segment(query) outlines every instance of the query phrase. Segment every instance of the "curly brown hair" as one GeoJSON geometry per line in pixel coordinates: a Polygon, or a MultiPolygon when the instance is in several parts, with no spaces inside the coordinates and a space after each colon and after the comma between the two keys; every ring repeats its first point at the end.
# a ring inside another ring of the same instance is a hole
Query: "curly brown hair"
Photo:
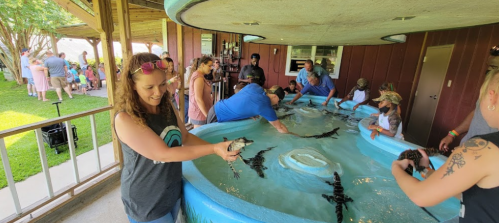
{"type": "MultiPolygon", "coordinates": [[[[144,126],[146,125],[146,120],[147,114],[146,109],[140,102],[138,93],[133,88],[139,76],[145,74],[140,70],[132,75],[132,72],[140,68],[143,63],[160,60],[159,56],[149,53],[140,53],[132,56],[129,60],[125,62],[124,71],[122,74],[121,82],[115,96],[116,100],[115,107],[116,111],[124,111],[137,123],[144,126]]],[[[168,114],[172,114],[172,107],[170,103],[169,94],[165,93],[162,98],[160,103],[158,106],[161,114],[168,118],[168,114]]]]}

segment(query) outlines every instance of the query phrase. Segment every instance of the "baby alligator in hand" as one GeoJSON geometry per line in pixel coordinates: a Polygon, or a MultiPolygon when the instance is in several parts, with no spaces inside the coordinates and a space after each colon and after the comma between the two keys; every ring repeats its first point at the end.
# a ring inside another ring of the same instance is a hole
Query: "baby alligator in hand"
{"type": "MultiPolygon", "coordinates": [[[[240,137],[242,138],[238,138],[232,141],[227,150],[230,151],[237,151],[243,149],[244,151],[245,146],[251,145],[254,141],[253,140],[249,140],[244,137],[240,137]]],[[[239,179],[239,175],[233,166],[231,161],[228,161],[228,163],[234,174],[234,178],[239,179]]],[[[224,137],[224,143],[228,139],[224,137]]]]}

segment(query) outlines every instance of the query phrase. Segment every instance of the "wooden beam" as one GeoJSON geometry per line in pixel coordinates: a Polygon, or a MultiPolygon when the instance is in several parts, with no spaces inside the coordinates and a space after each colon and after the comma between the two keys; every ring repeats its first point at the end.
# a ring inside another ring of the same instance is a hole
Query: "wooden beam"
{"type": "MultiPolygon", "coordinates": [[[[100,37],[102,44],[103,57],[104,61],[108,96],[108,101],[111,106],[114,106],[115,102],[114,98],[115,94],[116,86],[116,81],[117,77],[116,72],[116,66],[115,62],[112,33],[114,29],[112,17],[111,1],[107,0],[102,0],[93,2],[95,15],[97,22],[97,29],[100,33],[100,37]]],[[[113,145],[115,160],[120,163],[120,168],[123,168],[123,156],[120,144],[115,133],[114,125],[111,125],[111,129],[113,145]]],[[[114,109],[110,111],[110,119],[113,120],[116,113],[114,109]]]]}
{"type": "MultiPolygon", "coordinates": [[[[100,43],[100,39],[96,38],[85,38],[92,46],[94,51],[95,63],[96,69],[99,63],[100,64],[99,54],[98,53],[98,49],[97,45],[100,43]]],[[[99,73],[95,74],[98,75],[98,74],[99,73]]],[[[99,77],[100,79],[100,76],[99,77]]]]}
{"type": "Polygon", "coordinates": [[[53,1],[72,14],[81,20],[93,29],[97,30],[95,19],[95,17],[73,2],[69,0],[53,0],[53,1]]]}
{"type": "Polygon", "coordinates": [[[52,48],[53,53],[58,56],[59,53],[58,52],[57,42],[59,41],[54,35],[53,33],[50,33],[50,36],[52,48]]]}
{"type": "Polygon", "coordinates": [[[168,51],[168,34],[167,29],[168,31],[167,25],[168,27],[167,23],[168,25],[168,19],[162,19],[162,29],[163,45],[163,51],[168,51]]]}
{"type": "Polygon", "coordinates": [[[165,4],[161,4],[158,2],[153,2],[145,0],[128,0],[128,3],[131,4],[141,6],[147,8],[159,10],[163,11],[165,10],[164,5],[165,4]]]}
{"type": "MultiPolygon", "coordinates": [[[[185,108],[184,91],[185,88],[184,83],[184,65],[183,56],[184,52],[183,35],[183,28],[184,27],[179,24],[177,24],[177,52],[178,70],[180,81],[179,99],[180,117],[183,123],[184,122],[185,116],[185,108]]],[[[190,89],[193,90],[195,89],[190,89]]]]}
{"type": "Polygon", "coordinates": [[[120,37],[120,41],[122,50],[122,58],[124,62],[128,61],[131,57],[133,55],[132,44],[132,38],[130,22],[130,13],[127,0],[116,0],[117,5],[118,23],[120,37]]]}

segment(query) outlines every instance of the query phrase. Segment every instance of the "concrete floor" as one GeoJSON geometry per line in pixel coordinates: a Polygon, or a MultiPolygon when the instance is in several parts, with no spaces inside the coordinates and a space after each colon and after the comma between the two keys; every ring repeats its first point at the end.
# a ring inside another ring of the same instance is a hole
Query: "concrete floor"
{"type": "Polygon", "coordinates": [[[63,217],[55,223],[72,223],[91,222],[95,222],[124,223],[129,222],[127,217],[124,211],[123,205],[121,200],[120,181],[116,181],[113,186],[102,192],[103,196],[99,197],[93,201],[86,202],[86,205],[82,207],[78,212],[68,213],[68,215],[63,217]]]}
{"type": "MultiPolygon", "coordinates": [[[[105,193],[93,202],[86,202],[87,206],[81,208],[78,212],[70,213],[66,216],[61,216],[60,222],[128,222],[121,200],[120,187],[119,189],[120,182],[118,181],[105,193]]],[[[39,173],[21,182],[16,183],[16,187],[22,209],[42,199],[47,196],[47,192],[45,178],[43,173],[39,173]]],[[[53,186],[53,191],[57,191],[74,182],[73,168],[71,162],[68,161],[64,163],[50,168],[51,181],[53,186]]],[[[77,157],[79,177],[81,179],[97,171],[97,161],[95,151],[90,151],[77,157]]],[[[15,213],[15,210],[10,191],[8,187],[0,189],[0,220],[15,213]]],[[[111,142],[99,148],[100,159],[101,167],[104,167],[114,162],[114,153],[111,142]]]]}

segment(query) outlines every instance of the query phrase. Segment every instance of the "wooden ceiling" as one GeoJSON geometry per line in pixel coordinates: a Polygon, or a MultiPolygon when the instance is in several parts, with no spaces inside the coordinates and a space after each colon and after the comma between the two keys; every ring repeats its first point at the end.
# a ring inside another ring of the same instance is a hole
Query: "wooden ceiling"
{"type": "MultiPolygon", "coordinates": [[[[137,43],[152,43],[158,45],[162,45],[162,19],[166,19],[170,21],[165,12],[162,0],[129,0],[130,23],[132,36],[132,42],[137,43]]],[[[86,24],[79,24],[77,25],[65,26],[57,28],[56,32],[68,38],[79,38],[83,39],[88,38],[100,38],[99,33],[86,24]]],[[[113,38],[115,41],[119,41],[119,32],[116,1],[115,0],[111,0],[112,6],[112,16],[115,26],[113,34],[113,38]]]]}

